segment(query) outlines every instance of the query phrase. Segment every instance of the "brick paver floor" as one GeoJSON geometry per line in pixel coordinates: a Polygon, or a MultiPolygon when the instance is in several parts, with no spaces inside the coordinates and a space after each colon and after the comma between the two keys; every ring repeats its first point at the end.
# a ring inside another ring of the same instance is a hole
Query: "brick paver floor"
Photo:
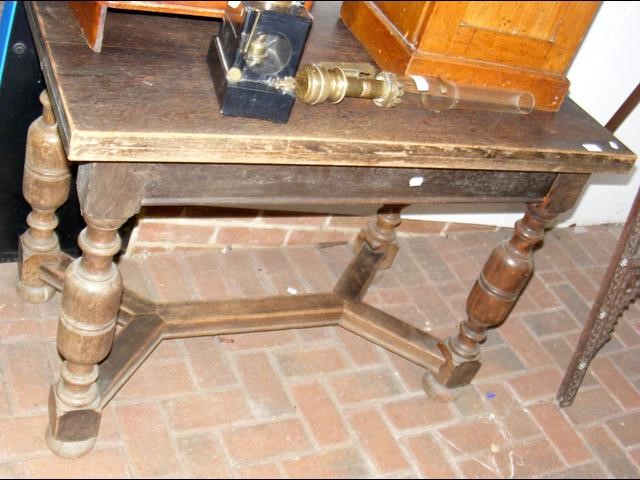
{"type": "MultiPolygon", "coordinates": [[[[429,401],[420,386],[422,371],[408,362],[338,328],[330,328],[198,338],[163,342],[105,410],[96,448],[84,458],[66,461],[51,454],[44,443],[49,383],[55,379],[61,363],[54,344],[59,295],[45,305],[29,305],[14,296],[15,263],[0,266],[0,478],[85,477],[385,477],[493,477],[616,478],[640,476],[640,310],[633,305],[620,322],[613,338],[596,358],[572,408],[559,410],[554,396],[621,229],[620,225],[549,231],[543,249],[536,252],[536,274],[509,319],[500,329],[490,331],[483,353],[483,367],[474,383],[452,404],[429,401]]],[[[214,298],[328,290],[351,257],[348,245],[232,251],[223,254],[197,251],[122,259],[124,275],[139,274],[132,288],[162,300],[214,298]]],[[[452,333],[464,314],[465,298],[489,252],[509,231],[465,233],[404,239],[395,265],[369,290],[367,301],[417,326],[442,336],[452,333]]]]}

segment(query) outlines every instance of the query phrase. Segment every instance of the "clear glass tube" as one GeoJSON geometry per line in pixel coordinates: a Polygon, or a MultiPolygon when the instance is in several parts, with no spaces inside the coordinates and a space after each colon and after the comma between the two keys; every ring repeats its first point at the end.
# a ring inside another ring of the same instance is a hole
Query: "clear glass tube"
{"type": "Polygon", "coordinates": [[[530,92],[513,90],[507,90],[488,87],[458,84],[438,77],[412,75],[414,76],[396,75],[396,79],[402,86],[404,93],[401,103],[417,106],[436,111],[442,111],[452,109],[468,109],[493,111],[522,114],[528,114],[534,109],[535,103],[534,97],[530,92]]]}

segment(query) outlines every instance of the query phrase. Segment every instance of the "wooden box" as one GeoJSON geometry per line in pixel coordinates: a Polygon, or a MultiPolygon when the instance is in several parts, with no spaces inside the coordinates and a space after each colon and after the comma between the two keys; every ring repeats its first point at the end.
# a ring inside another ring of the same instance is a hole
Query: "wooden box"
{"type": "Polygon", "coordinates": [[[601,2],[582,2],[560,1],[536,2],[344,1],[341,11],[341,18],[366,49],[380,68],[398,73],[440,76],[460,83],[529,91],[535,96],[536,110],[558,111],[567,93],[569,84],[565,76],[601,2]]]}
{"type": "Polygon", "coordinates": [[[69,1],[70,7],[79,23],[89,47],[96,52],[101,51],[108,8],[164,13],[181,14],[219,18],[223,16],[227,1],[139,1],[135,2],[121,1],[69,1]]]}
{"type": "MultiPolygon", "coordinates": [[[[113,1],[69,1],[70,7],[79,23],[89,47],[98,54],[101,50],[108,9],[141,11],[218,18],[222,18],[228,1],[113,1]]],[[[305,8],[311,10],[312,1],[305,1],[305,8]]]]}

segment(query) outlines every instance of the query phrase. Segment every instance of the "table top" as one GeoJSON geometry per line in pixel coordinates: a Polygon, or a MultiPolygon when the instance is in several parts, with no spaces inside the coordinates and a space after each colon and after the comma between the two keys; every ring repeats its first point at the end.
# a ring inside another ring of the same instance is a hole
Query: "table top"
{"type": "MultiPolygon", "coordinates": [[[[327,104],[312,106],[296,102],[288,124],[274,124],[266,121],[221,116],[205,59],[210,42],[219,25],[217,20],[108,10],[102,53],[91,52],[66,2],[27,2],[27,12],[67,154],[71,161],[177,162],[374,166],[558,172],[624,172],[630,169],[636,156],[568,98],[558,113],[534,112],[528,115],[455,110],[439,113],[420,110],[375,107],[369,100],[347,99],[338,105],[327,104]]],[[[372,62],[339,18],[340,2],[315,2],[312,12],[314,21],[302,61],[372,62]]]]}

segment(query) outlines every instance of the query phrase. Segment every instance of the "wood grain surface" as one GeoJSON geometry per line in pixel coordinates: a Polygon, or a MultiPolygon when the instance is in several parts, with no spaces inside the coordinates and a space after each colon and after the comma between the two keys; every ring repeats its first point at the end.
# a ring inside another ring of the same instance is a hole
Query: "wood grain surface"
{"type": "Polygon", "coordinates": [[[528,91],[535,96],[535,110],[558,111],[570,87],[563,71],[588,27],[597,7],[597,2],[545,2],[545,9],[535,2],[382,2],[361,1],[344,3],[340,17],[380,67],[396,73],[439,76],[458,83],[528,91]],[[567,39],[567,30],[574,34],[567,39]]]}
{"type": "MultiPolygon", "coordinates": [[[[89,50],[66,2],[32,2],[27,8],[46,80],[69,160],[73,161],[174,162],[326,165],[564,172],[624,172],[631,168],[635,155],[569,99],[558,113],[536,112],[525,116],[477,111],[449,111],[440,114],[422,110],[380,108],[365,100],[346,100],[339,105],[308,106],[297,101],[289,123],[280,125],[258,120],[220,116],[205,58],[212,37],[219,25],[218,20],[111,12],[101,55],[89,50]],[[587,151],[584,144],[595,144],[600,151],[587,151]]],[[[302,61],[371,61],[339,19],[339,2],[316,2],[313,10],[314,22],[302,61]]]]}
{"type": "MultiPolygon", "coordinates": [[[[502,203],[540,200],[547,194],[557,175],[552,173],[433,169],[419,169],[372,167],[364,169],[359,167],[313,166],[292,165],[275,168],[271,165],[171,163],[126,164],[128,176],[144,179],[143,204],[155,205],[162,204],[249,206],[258,203],[288,207],[292,205],[373,205],[392,204],[495,202],[502,203]]],[[[119,180],[123,185],[127,183],[132,197],[134,189],[131,178],[119,180]]],[[[94,163],[104,167],[112,167],[117,163],[94,163]]]]}
{"type": "Polygon", "coordinates": [[[85,36],[87,44],[93,51],[99,52],[101,49],[104,30],[106,21],[107,7],[103,5],[103,2],[91,1],[69,1],[68,4],[74,13],[76,19],[85,36]]]}
{"type": "Polygon", "coordinates": [[[227,1],[101,1],[100,3],[110,8],[167,13],[211,17],[219,18],[223,16],[227,1]]]}

